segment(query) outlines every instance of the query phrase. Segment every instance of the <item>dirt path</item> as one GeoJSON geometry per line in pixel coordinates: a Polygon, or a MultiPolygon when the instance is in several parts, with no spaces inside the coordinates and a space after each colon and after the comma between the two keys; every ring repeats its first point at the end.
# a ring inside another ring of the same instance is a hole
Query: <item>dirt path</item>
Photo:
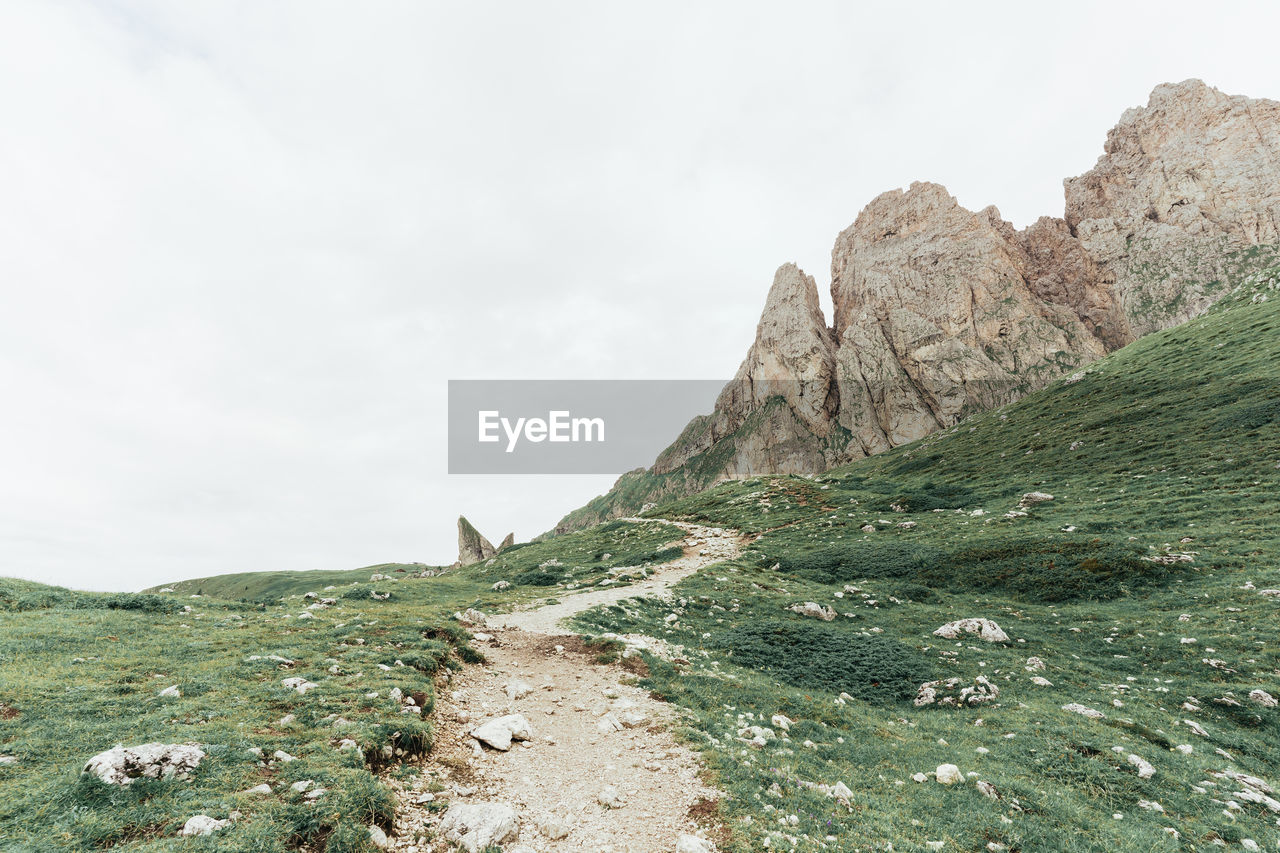
{"type": "MultiPolygon", "coordinates": [[[[437,744],[422,773],[405,785],[392,780],[400,799],[396,831],[389,847],[408,853],[425,853],[453,849],[440,835],[449,815],[431,810],[436,797],[454,804],[497,804],[511,808],[518,823],[518,837],[501,844],[508,853],[672,853],[682,835],[701,835],[695,819],[700,801],[717,799],[719,794],[701,784],[698,758],[668,733],[673,711],[638,688],[624,683],[629,673],[618,665],[598,665],[593,652],[559,623],[572,615],[597,606],[637,597],[657,597],[700,568],[737,556],[742,542],[736,531],[668,521],[683,532],[684,557],[655,568],[651,577],[630,586],[567,595],[557,604],[491,617],[480,632],[492,632],[482,645],[489,663],[459,672],[438,700],[437,744]],[[513,743],[505,752],[481,746],[470,734],[478,724],[510,714],[519,714],[530,723],[532,738],[513,743]]],[[[691,838],[680,849],[698,851],[691,838]]]]}

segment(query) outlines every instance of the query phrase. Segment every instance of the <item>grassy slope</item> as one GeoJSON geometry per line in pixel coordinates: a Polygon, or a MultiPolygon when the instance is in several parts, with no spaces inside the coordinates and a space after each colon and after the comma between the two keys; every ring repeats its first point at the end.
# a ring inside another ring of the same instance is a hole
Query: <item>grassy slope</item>
{"type": "Polygon", "coordinates": [[[618,523],[558,539],[555,548],[540,543],[510,549],[490,565],[478,565],[432,577],[396,573],[393,566],[376,566],[345,573],[251,573],[179,583],[174,594],[86,594],[22,581],[0,578],[0,754],[18,758],[15,764],[0,764],[0,850],[26,853],[97,849],[259,851],[322,849],[335,853],[370,850],[368,823],[390,827],[394,804],[388,789],[375,778],[378,771],[414,772],[400,761],[430,748],[432,720],[402,713],[388,692],[395,687],[433,707],[435,678],[477,655],[450,614],[468,606],[497,610],[568,588],[628,582],[647,573],[643,563],[672,558],[663,548],[681,535],[667,525],[618,523]],[[208,756],[190,782],[140,782],[119,790],[79,775],[86,759],[119,743],[134,745],[151,741],[200,743],[208,756]],[[221,819],[237,809],[243,817],[210,839],[175,838],[186,818],[202,812],[221,819]],[[288,786],[310,779],[330,792],[313,804],[288,786]],[[248,748],[288,752],[299,760],[262,766],[248,748]],[[291,676],[305,677],[319,686],[301,696],[280,682],[291,676]],[[308,590],[338,600],[330,607],[309,611],[308,590]],[[277,789],[266,798],[238,793],[265,782],[277,789]],[[344,737],[357,741],[365,756],[335,748],[344,737]],[[182,698],[159,697],[161,689],[177,684],[182,698]],[[275,654],[293,661],[247,660],[275,654]],[[388,574],[393,580],[369,582],[373,573],[388,574]],[[511,582],[509,590],[493,591],[498,580],[511,582]],[[209,596],[210,590],[247,601],[209,596]]]}
{"type": "Polygon", "coordinates": [[[1280,695],[1279,602],[1256,591],[1280,586],[1280,300],[1273,270],[1202,319],[1140,341],[1092,367],[1078,381],[1058,383],[1004,409],[972,418],[953,430],[811,480],[779,477],[731,483],[654,511],[763,533],[744,558],[682,583],[675,626],[663,622],[673,608],[652,603],[610,608],[581,619],[582,631],[644,631],[685,646],[688,665],[652,661],[651,687],[690,711],[689,739],[701,747],[730,795],[722,805],[741,850],[776,848],[925,850],[929,841],[945,841],[945,849],[1094,850],[1200,849],[1252,839],[1268,850],[1278,845],[1277,815],[1234,794],[1243,786],[1211,774],[1236,769],[1280,784],[1280,712],[1248,701],[1254,688],[1280,695]],[[997,704],[966,710],[912,707],[913,686],[927,678],[988,676],[1002,690],[997,704]],[[972,616],[995,618],[1015,640],[1008,645],[940,640],[931,631],[949,620],[972,616]],[[955,788],[911,779],[948,762],[993,784],[1002,799],[988,799],[971,783],[955,788]],[[797,720],[788,739],[755,749],[738,738],[742,729],[779,713],[797,720]],[[784,608],[805,600],[830,605],[843,614],[830,623],[795,616],[784,608]],[[800,784],[839,782],[855,793],[848,809],[800,784]],[[1022,492],[1049,491],[1055,500],[1008,519],[1022,492]],[[1034,685],[1024,664],[1031,655],[1043,658],[1051,687],[1034,685]],[[1165,565],[1140,558],[1194,551],[1194,562],[1165,565]],[[1073,701],[1103,711],[1097,721],[1061,709],[1073,701]],[[1156,767],[1151,779],[1138,778],[1130,752],[1156,767]],[[1209,737],[1195,735],[1185,719],[1202,725],[1209,737]],[[1249,305],[1259,288],[1271,300],[1249,305]],[[840,705],[841,690],[858,698],[840,705]]]}

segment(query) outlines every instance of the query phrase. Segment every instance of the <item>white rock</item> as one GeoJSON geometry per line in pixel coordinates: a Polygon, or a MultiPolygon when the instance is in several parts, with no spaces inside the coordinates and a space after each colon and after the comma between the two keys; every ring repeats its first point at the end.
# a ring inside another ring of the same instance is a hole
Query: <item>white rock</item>
{"type": "Polygon", "coordinates": [[[946,785],[950,785],[964,782],[964,777],[957,766],[952,764],[942,764],[937,767],[936,772],[936,780],[940,783],[946,785]]]}
{"type": "Polygon", "coordinates": [[[675,849],[675,853],[715,853],[715,849],[709,842],[695,836],[686,834],[681,834],[677,840],[675,849]]]}
{"type": "Polygon", "coordinates": [[[514,701],[522,698],[532,692],[534,688],[525,681],[518,679],[513,679],[505,685],[504,690],[509,700],[514,701]]]}
{"type": "Polygon", "coordinates": [[[1021,498],[1018,505],[1023,508],[1028,508],[1038,504],[1055,500],[1054,496],[1048,493],[1036,491],[1024,494],[1021,498]]]}
{"type": "Polygon", "coordinates": [[[243,791],[242,794],[247,795],[252,795],[256,796],[269,795],[273,792],[269,784],[264,783],[243,791]]]}
{"type": "Polygon", "coordinates": [[[206,755],[198,746],[191,744],[177,744],[147,743],[139,746],[125,748],[121,745],[93,756],[84,766],[82,773],[94,775],[107,784],[128,785],[138,778],[160,779],[164,778],[187,779],[206,755]]]}
{"type": "Polygon", "coordinates": [[[203,814],[193,816],[186,821],[179,834],[183,836],[201,836],[208,835],[230,824],[231,820],[219,820],[203,814]]]}
{"type": "Polygon", "coordinates": [[[1053,685],[1049,680],[1041,676],[1032,676],[1031,681],[1038,686],[1048,687],[1052,687],[1053,685]]]}
{"type": "Polygon", "coordinates": [[[610,785],[602,789],[597,795],[597,802],[601,805],[607,808],[615,809],[622,808],[625,804],[625,800],[615,786],[610,785]]]}
{"type": "Polygon", "coordinates": [[[1041,671],[1045,670],[1045,665],[1042,659],[1035,656],[1027,658],[1025,668],[1028,672],[1041,671]]]}
{"type": "Polygon", "coordinates": [[[563,818],[555,816],[551,816],[544,819],[538,823],[538,828],[542,835],[551,840],[560,840],[568,837],[571,831],[571,823],[567,816],[563,818]]]}
{"type": "Polygon", "coordinates": [[[519,825],[515,811],[508,805],[496,803],[483,803],[465,804],[455,803],[448,809],[440,826],[440,833],[446,841],[460,846],[470,853],[478,853],[490,847],[516,840],[519,834],[519,825]]]}
{"type": "Polygon", "coordinates": [[[178,685],[172,685],[160,691],[158,695],[161,697],[170,698],[181,698],[182,694],[178,685]]]}
{"type": "Polygon", "coordinates": [[[1089,708],[1078,703],[1070,703],[1061,707],[1063,710],[1077,713],[1092,719],[1102,719],[1106,715],[1094,709],[1089,708]]]}
{"type": "Polygon", "coordinates": [[[512,741],[525,741],[533,739],[533,730],[528,720],[521,714],[511,714],[484,722],[470,732],[471,736],[497,750],[506,751],[510,749],[512,741]]]}
{"type": "Polygon", "coordinates": [[[819,619],[823,621],[833,621],[836,617],[836,612],[832,608],[821,605],[815,602],[810,601],[799,604],[795,604],[786,609],[803,616],[819,619]]]}
{"type": "Polygon", "coordinates": [[[958,639],[965,634],[976,634],[983,640],[987,642],[1009,642],[1009,637],[995,622],[984,618],[967,618],[948,623],[940,627],[932,633],[936,636],[951,639],[958,639]]]}
{"type": "Polygon", "coordinates": [[[1155,769],[1149,762],[1134,754],[1129,754],[1127,758],[1128,763],[1134,766],[1137,770],[1139,778],[1148,779],[1155,775],[1155,769]]]}
{"type": "Polygon", "coordinates": [[[1259,689],[1254,689],[1248,695],[1249,699],[1258,704],[1264,707],[1277,707],[1278,701],[1275,697],[1263,690],[1259,689]]]}
{"type": "Polygon", "coordinates": [[[277,760],[284,763],[292,762],[297,760],[295,757],[282,750],[277,750],[273,753],[273,757],[277,760]]]}
{"type": "Polygon", "coordinates": [[[309,690],[316,688],[319,685],[301,677],[291,677],[282,679],[281,683],[284,687],[293,689],[300,694],[304,694],[309,690]]]}
{"type": "Polygon", "coordinates": [[[390,842],[385,833],[381,828],[375,825],[370,825],[368,829],[370,841],[379,849],[386,849],[390,847],[390,842]]]}

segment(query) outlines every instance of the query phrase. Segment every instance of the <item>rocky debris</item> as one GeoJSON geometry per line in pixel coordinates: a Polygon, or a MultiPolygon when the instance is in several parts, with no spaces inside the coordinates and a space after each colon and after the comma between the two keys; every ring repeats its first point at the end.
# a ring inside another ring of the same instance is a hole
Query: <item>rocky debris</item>
{"type": "Polygon", "coordinates": [[[675,849],[675,853],[715,853],[715,848],[710,842],[692,835],[682,834],[677,840],[675,849]]]}
{"type": "Polygon", "coordinates": [[[452,617],[457,621],[472,625],[483,626],[487,623],[488,618],[486,614],[473,608],[469,608],[461,612],[455,612],[452,617]]]}
{"type": "Polygon", "coordinates": [[[1040,671],[1044,671],[1046,667],[1042,659],[1033,655],[1027,659],[1025,666],[1026,671],[1031,672],[1040,671]]]}
{"type": "Polygon", "coordinates": [[[956,677],[943,680],[927,682],[921,685],[914,700],[915,707],[923,707],[934,704],[953,707],[969,707],[994,702],[999,696],[998,687],[984,676],[978,676],[971,682],[967,679],[956,677]]]}
{"type": "Polygon", "coordinates": [[[440,826],[441,835],[446,841],[460,846],[470,853],[475,853],[516,840],[519,835],[519,823],[515,811],[508,805],[496,803],[455,803],[449,807],[440,826]]]}
{"type": "Polygon", "coordinates": [[[85,764],[82,773],[95,776],[105,783],[116,785],[129,785],[136,779],[187,779],[205,757],[205,753],[195,744],[166,744],[154,742],[132,747],[117,746],[94,756],[85,764]]]}
{"type": "Polygon", "coordinates": [[[491,587],[492,591],[503,591],[511,588],[512,584],[505,580],[494,583],[491,587]]]}
{"type": "Polygon", "coordinates": [[[1026,509],[1042,503],[1054,501],[1054,495],[1038,491],[1028,493],[1022,495],[1017,506],[1026,509]]]}
{"type": "Polygon", "coordinates": [[[490,542],[478,532],[474,526],[463,516],[459,516],[457,524],[458,530],[458,564],[462,566],[471,565],[488,559],[496,555],[496,550],[490,542]]]}
{"type": "Polygon", "coordinates": [[[553,816],[546,817],[537,823],[538,830],[542,835],[550,840],[560,840],[568,837],[571,831],[571,822],[568,816],[563,817],[553,816]]]}
{"type": "Polygon", "coordinates": [[[1010,638],[995,622],[984,618],[967,618],[948,623],[940,627],[933,632],[935,636],[951,639],[957,639],[966,634],[976,634],[981,639],[987,642],[1009,642],[1010,638]]]}
{"type": "Polygon", "coordinates": [[[942,764],[937,767],[935,774],[936,781],[944,785],[952,785],[964,782],[964,776],[956,765],[952,764],[942,764]]]}
{"type": "Polygon", "coordinates": [[[528,741],[533,739],[533,730],[528,720],[521,714],[511,714],[486,721],[470,731],[470,735],[477,740],[499,751],[509,751],[513,741],[528,741]]]}
{"type": "Polygon", "coordinates": [[[1254,689],[1248,694],[1248,698],[1255,703],[1264,707],[1273,708],[1280,704],[1276,698],[1264,690],[1258,689],[1254,689]]]}
{"type": "Polygon", "coordinates": [[[202,814],[193,816],[187,820],[178,834],[182,836],[206,836],[229,825],[233,821],[222,819],[216,819],[202,814]]]}
{"type": "Polygon", "coordinates": [[[821,605],[812,601],[793,605],[787,608],[790,611],[806,617],[815,618],[824,621],[833,621],[836,617],[836,611],[830,607],[821,605]]]}
{"type": "Polygon", "coordinates": [[[510,701],[515,701],[524,697],[533,691],[533,686],[520,679],[513,679],[504,686],[504,691],[510,701]]]}
{"type": "Polygon", "coordinates": [[[299,695],[304,694],[310,690],[318,687],[319,685],[304,678],[300,677],[290,677],[281,680],[282,686],[295,690],[299,695]]]}
{"type": "Polygon", "coordinates": [[[625,801],[618,789],[614,786],[610,785],[605,787],[598,793],[596,798],[598,803],[606,808],[613,809],[618,809],[625,806],[625,801]]]}
{"type": "Polygon", "coordinates": [[[996,800],[1000,799],[1000,795],[994,785],[984,780],[979,780],[975,786],[979,792],[990,799],[996,800]]]}
{"type": "Polygon", "coordinates": [[[1136,768],[1139,778],[1148,779],[1154,776],[1156,771],[1153,765],[1135,754],[1128,754],[1127,759],[1128,763],[1136,768]]]}
{"type": "Polygon", "coordinates": [[[1078,703],[1069,703],[1062,706],[1062,710],[1080,714],[1092,719],[1104,719],[1106,714],[1078,703]]]}

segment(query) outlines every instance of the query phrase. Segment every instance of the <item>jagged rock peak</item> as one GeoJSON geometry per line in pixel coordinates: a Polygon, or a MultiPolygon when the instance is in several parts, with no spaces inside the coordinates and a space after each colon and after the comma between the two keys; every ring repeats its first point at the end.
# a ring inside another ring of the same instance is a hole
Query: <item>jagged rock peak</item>
{"type": "Polygon", "coordinates": [[[834,344],[821,309],[816,281],[791,262],[777,269],[757,329],[756,337],[734,379],[723,391],[717,403],[717,410],[724,416],[718,430],[725,433],[737,427],[746,415],[773,397],[782,397],[803,424],[820,436],[829,432],[836,402],[833,396],[834,362],[834,344]]]}
{"type": "Polygon", "coordinates": [[[468,565],[488,559],[494,555],[496,551],[491,543],[463,516],[458,517],[458,544],[459,548],[458,561],[459,565],[468,565]]]}
{"type": "Polygon", "coordinates": [[[514,533],[512,531],[506,535],[498,546],[497,551],[500,552],[512,546],[515,542],[514,537],[514,533]]]}
{"type": "Polygon", "coordinates": [[[1226,94],[1195,79],[1155,87],[1146,106],[1128,109],[1108,134],[1102,156],[1091,171],[1065,181],[1066,220],[1092,259],[1115,278],[1115,287],[1135,335],[1139,336],[1196,317],[1219,297],[1218,282],[1245,263],[1276,257],[1275,244],[1280,242],[1280,102],[1226,94]]]}

